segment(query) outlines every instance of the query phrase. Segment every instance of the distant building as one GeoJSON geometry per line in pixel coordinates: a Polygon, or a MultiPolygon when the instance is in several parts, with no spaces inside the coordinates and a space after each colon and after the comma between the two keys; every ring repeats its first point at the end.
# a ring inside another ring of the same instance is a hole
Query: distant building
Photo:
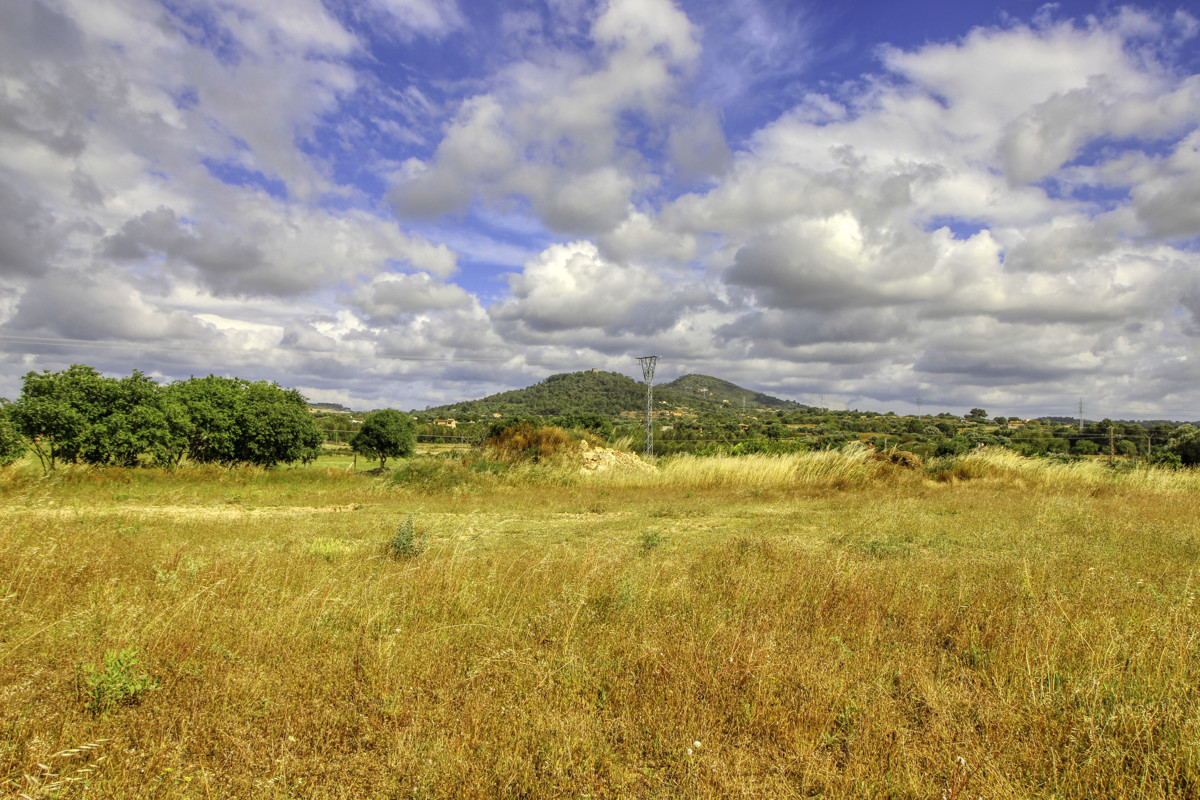
{"type": "Polygon", "coordinates": [[[457,427],[457,421],[454,419],[433,419],[433,425],[447,427],[453,429],[457,427]]]}

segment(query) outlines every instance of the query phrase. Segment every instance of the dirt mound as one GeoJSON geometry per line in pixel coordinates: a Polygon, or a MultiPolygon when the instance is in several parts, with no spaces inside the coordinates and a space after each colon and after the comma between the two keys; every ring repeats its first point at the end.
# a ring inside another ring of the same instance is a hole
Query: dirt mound
{"type": "Polygon", "coordinates": [[[645,462],[635,454],[602,447],[592,447],[587,441],[580,441],[581,473],[597,473],[612,469],[619,469],[643,471],[655,471],[655,467],[645,462]]]}
{"type": "Polygon", "coordinates": [[[908,451],[896,450],[888,450],[882,452],[876,453],[875,457],[877,460],[884,461],[906,468],[913,469],[920,469],[923,465],[922,459],[916,454],[908,451]]]}

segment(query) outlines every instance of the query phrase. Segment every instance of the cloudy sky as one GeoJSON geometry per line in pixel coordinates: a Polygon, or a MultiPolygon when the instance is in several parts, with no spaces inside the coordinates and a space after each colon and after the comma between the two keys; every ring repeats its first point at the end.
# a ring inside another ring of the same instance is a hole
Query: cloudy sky
{"type": "Polygon", "coordinates": [[[803,403],[902,412],[983,407],[993,414],[1073,414],[1083,397],[1088,416],[1200,418],[1200,21],[1193,5],[949,0],[287,0],[0,0],[0,396],[16,397],[23,373],[83,362],[116,376],[138,368],[162,381],[211,373],[269,380],[351,407],[419,408],[529,385],[553,373],[600,367],[640,378],[636,355],[660,353],[659,380],[699,371],[803,403]]]}

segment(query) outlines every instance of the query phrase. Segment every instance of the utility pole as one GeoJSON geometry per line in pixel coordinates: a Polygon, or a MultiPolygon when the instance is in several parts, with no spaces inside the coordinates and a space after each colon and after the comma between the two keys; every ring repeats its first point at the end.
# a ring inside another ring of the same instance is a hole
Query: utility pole
{"type": "Polygon", "coordinates": [[[1081,397],[1079,400],[1079,431],[1082,433],[1084,429],[1084,405],[1083,400],[1081,397]]]}
{"type": "Polygon", "coordinates": [[[660,356],[656,355],[638,357],[642,368],[647,390],[646,441],[645,439],[645,456],[653,456],[653,397],[652,390],[653,380],[656,364],[660,356]]]}
{"type": "Polygon", "coordinates": [[[1115,457],[1114,427],[1110,425],[1108,430],[1109,434],[1110,453],[1109,462],[1110,466],[1113,464],[1115,457]]]}

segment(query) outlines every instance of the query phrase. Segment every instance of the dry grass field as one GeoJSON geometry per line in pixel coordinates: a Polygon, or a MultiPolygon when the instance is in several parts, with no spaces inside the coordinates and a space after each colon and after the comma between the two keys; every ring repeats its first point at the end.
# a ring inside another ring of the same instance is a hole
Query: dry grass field
{"type": "Polygon", "coordinates": [[[571,469],[418,457],[382,477],[322,466],[275,470],[66,470],[47,479],[18,468],[0,475],[0,796],[40,798],[776,797],[1003,798],[1187,798],[1200,796],[1200,575],[1200,474],[1026,460],[1007,452],[984,452],[931,471],[904,469],[855,451],[771,458],[674,459],[653,472],[582,475],[571,469]],[[412,514],[418,554],[394,558],[386,545],[412,514]]]}

